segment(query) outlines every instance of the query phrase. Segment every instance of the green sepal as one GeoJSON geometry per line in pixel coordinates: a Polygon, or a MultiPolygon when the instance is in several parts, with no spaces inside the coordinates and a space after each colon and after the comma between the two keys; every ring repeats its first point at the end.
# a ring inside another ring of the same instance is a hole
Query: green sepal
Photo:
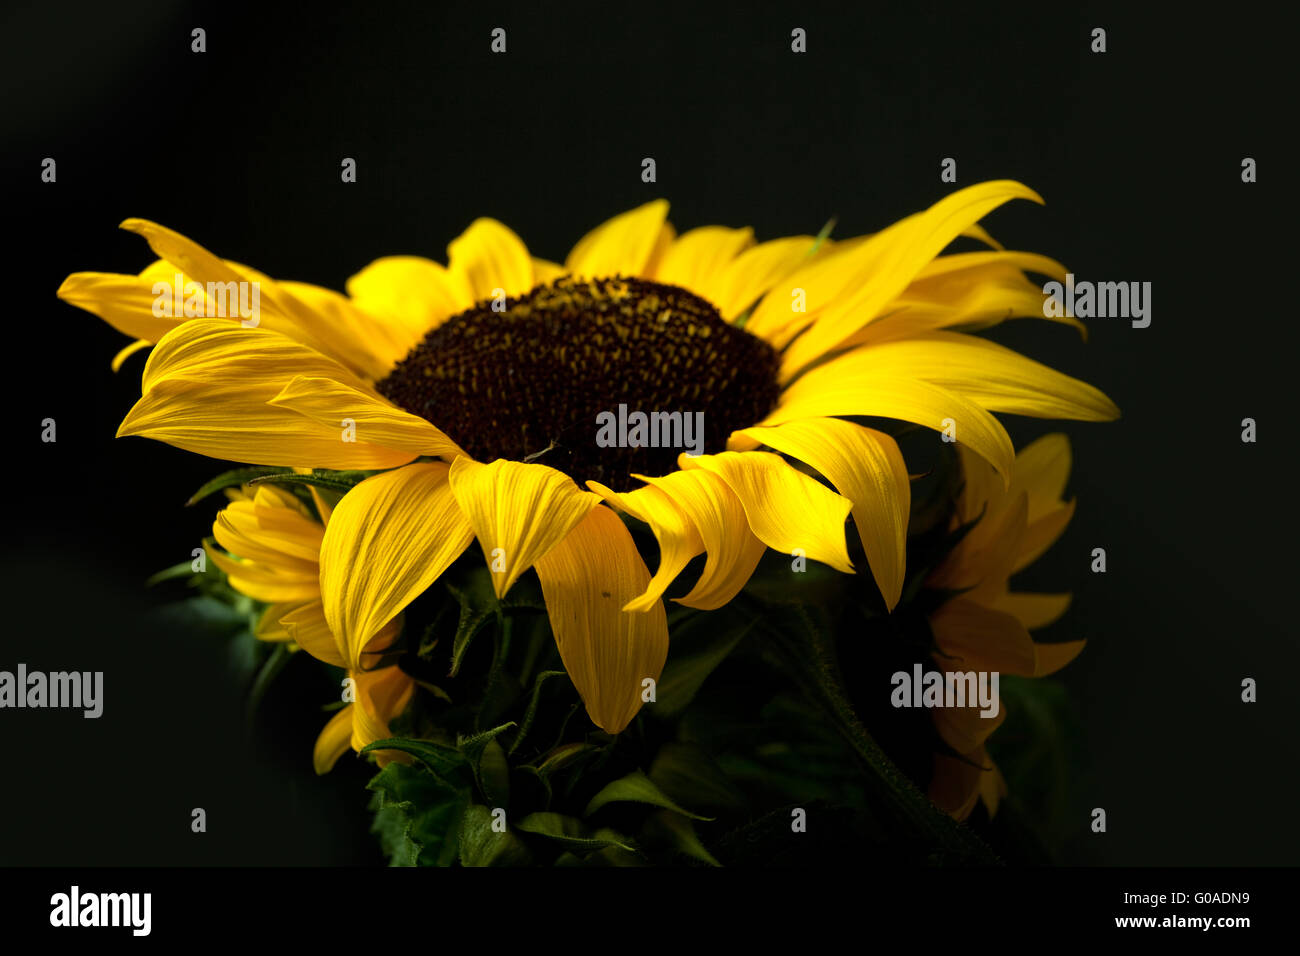
{"type": "Polygon", "coordinates": [[[186,502],[186,506],[191,506],[218,491],[251,482],[256,479],[292,473],[292,469],[272,467],[244,467],[226,471],[202,485],[186,502]]]}
{"type": "Polygon", "coordinates": [[[309,474],[298,474],[291,471],[269,474],[250,479],[246,483],[253,485],[269,482],[274,484],[309,485],[332,490],[346,492],[361,482],[380,472],[360,471],[338,471],[316,470],[309,474]]]}

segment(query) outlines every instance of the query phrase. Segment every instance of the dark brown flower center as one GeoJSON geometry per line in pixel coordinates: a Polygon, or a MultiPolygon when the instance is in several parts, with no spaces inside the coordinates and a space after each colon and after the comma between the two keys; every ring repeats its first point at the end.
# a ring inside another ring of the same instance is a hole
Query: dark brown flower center
{"type": "Polygon", "coordinates": [[[631,472],[658,475],[675,470],[679,453],[721,452],[731,431],[757,423],[776,404],[778,356],[769,344],[724,321],[712,304],[681,288],[633,278],[587,280],[565,277],[516,298],[481,303],[436,327],[375,387],[399,406],[434,423],[477,460],[531,460],[559,469],[582,484],[589,478],[623,491],[638,485],[631,472]]]}

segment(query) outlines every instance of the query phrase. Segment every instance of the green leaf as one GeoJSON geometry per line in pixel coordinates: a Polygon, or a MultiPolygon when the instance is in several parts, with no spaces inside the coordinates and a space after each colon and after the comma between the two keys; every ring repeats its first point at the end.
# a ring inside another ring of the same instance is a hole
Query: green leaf
{"type": "Polygon", "coordinates": [[[449,790],[429,772],[394,761],[390,763],[366,785],[375,794],[369,806],[376,814],[371,830],[379,836],[385,852],[394,866],[450,866],[456,858],[461,815],[469,803],[469,789],[449,790]]]}
{"type": "Polygon", "coordinates": [[[716,810],[742,810],[747,805],[744,796],[703,749],[691,743],[670,742],[660,747],[649,773],[650,780],[672,800],[698,808],[716,810]]]}
{"type": "Polygon", "coordinates": [[[668,718],[675,717],[689,704],[705,681],[752,627],[752,622],[725,618],[720,623],[715,616],[718,612],[706,612],[693,615],[672,632],[673,643],[672,652],[656,687],[655,702],[650,712],[658,717],[668,718]]]}
{"type": "Polygon", "coordinates": [[[600,831],[606,836],[599,836],[591,832],[581,820],[553,812],[534,812],[515,824],[519,831],[546,837],[576,850],[596,850],[613,845],[630,852],[638,852],[629,840],[610,831],[600,831]]]}
{"type": "Polygon", "coordinates": [[[531,854],[525,844],[508,827],[498,832],[494,825],[497,816],[487,807],[472,803],[465,811],[461,819],[459,834],[460,862],[465,867],[506,866],[521,866],[529,864],[532,860],[531,854]]]}
{"type": "Polygon", "coordinates": [[[194,571],[192,561],[185,561],[154,573],[145,582],[145,587],[149,588],[166,581],[181,578],[186,578],[200,574],[194,571]]]}
{"type": "Polygon", "coordinates": [[[446,787],[458,790],[458,784],[446,778],[455,776],[459,771],[468,766],[466,758],[456,749],[439,744],[433,741],[411,738],[386,738],[367,745],[359,753],[364,754],[380,750],[394,750],[410,754],[426,767],[436,781],[446,787]]]}
{"type": "Polygon", "coordinates": [[[212,494],[223,489],[248,483],[255,479],[284,474],[291,474],[292,470],[288,468],[264,467],[244,467],[227,471],[212,479],[199,488],[186,502],[186,506],[191,506],[212,494]]]}
{"type": "Polygon", "coordinates": [[[696,820],[707,821],[713,819],[695,814],[681,807],[673,801],[642,771],[638,770],[608,784],[591,799],[584,812],[583,816],[590,816],[602,807],[612,802],[634,802],[648,804],[673,811],[696,820]]]}
{"type": "Polygon", "coordinates": [[[654,828],[663,835],[672,847],[690,857],[716,867],[722,865],[708,850],[698,838],[692,821],[679,815],[666,811],[661,811],[652,818],[654,828]]]}

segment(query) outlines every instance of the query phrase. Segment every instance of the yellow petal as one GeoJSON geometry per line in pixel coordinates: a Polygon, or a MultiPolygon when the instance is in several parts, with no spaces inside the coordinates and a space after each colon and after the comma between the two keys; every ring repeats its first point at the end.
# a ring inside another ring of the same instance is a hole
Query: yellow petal
{"type": "Polygon", "coordinates": [[[214,549],[207,557],[226,574],[232,588],[256,600],[271,603],[302,603],[320,596],[317,576],[305,570],[294,570],[228,556],[214,549]]]}
{"type": "Polygon", "coordinates": [[[683,469],[702,468],[722,478],[743,505],[751,530],[766,545],[788,555],[797,552],[847,573],[853,571],[846,549],[845,524],[853,502],[792,467],[778,455],[764,452],[724,452],[716,455],[681,456],[679,463],[683,469]]]}
{"type": "Polygon", "coordinates": [[[646,679],[658,681],[667,655],[668,639],[666,615],[661,601],[642,614],[623,611],[624,605],[645,593],[651,578],[623,522],[609,508],[593,507],[573,530],[535,563],[563,664],[584,702],[591,721],[612,735],[621,732],[640,709],[646,679]]]}
{"type": "Polygon", "coordinates": [[[259,640],[271,642],[286,642],[294,640],[292,636],[281,622],[281,618],[303,606],[293,602],[278,602],[267,605],[262,612],[254,629],[254,635],[259,640]]]}
{"type": "Polygon", "coordinates": [[[314,748],[313,761],[315,771],[319,776],[327,773],[332,769],[342,755],[348,750],[351,740],[353,728],[352,712],[356,704],[348,704],[333,715],[319,735],[314,748]]]}
{"type": "Polygon", "coordinates": [[[290,569],[312,571],[317,566],[323,527],[306,513],[291,493],[267,484],[257,486],[248,499],[231,503],[219,513],[214,523],[214,536],[224,548],[242,557],[266,562],[290,569]]]}
{"type": "Polygon", "coordinates": [[[565,267],[567,271],[579,276],[590,278],[610,277],[615,275],[636,276],[642,275],[658,244],[668,211],[668,203],[663,200],[655,200],[614,217],[590,232],[575,245],[566,260],[565,267]]]}
{"type": "MultiPolygon", "coordinates": [[[[360,309],[346,297],[332,290],[309,284],[282,280],[274,283],[281,302],[292,309],[293,327],[300,331],[291,333],[288,326],[284,332],[316,348],[371,381],[381,379],[419,341],[403,323],[387,322],[360,309]]],[[[277,328],[273,319],[269,328],[277,328]]]]}
{"type": "Polygon", "coordinates": [[[276,331],[328,356],[355,373],[373,377],[382,375],[395,347],[388,330],[380,322],[354,308],[344,297],[326,289],[302,283],[278,282],[246,266],[223,259],[175,231],[144,219],[127,219],[120,227],[143,236],[157,255],[206,288],[215,287],[228,304],[213,301],[206,304],[207,312],[226,316],[220,321],[239,324],[238,308],[229,304],[230,296],[240,297],[239,283],[256,283],[258,328],[276,331]]]}
{"type": "Polygon", "coordinates": [[[597,495],[581,490],[567,475],[543,465],[498,459],[485,465],[464,457],[455,459],[450,472],[450,487],[481,546],[492,574],[497,598],[504,596],[522,574],[568,534],[601,501],[597,495]]]}
{"type": "Polygon", "coordinates": [[[495,298],[500,290],[507,296],[521,295],[529,291],[534,285],[532,262],[525,244],[515,233],[498,221],[488,218],[479,218],[448,246],[449,270],[452,274],[461,277],[468,286],[476,303],[495,298]]]}
{"type": "Polygon", "coordinates": [[[837,416],[874,416],[910,422],[938,431],[952,433],[959,444],[965,444],[991,464],[1008,484],[1013,471],[1014,448],[1003,426],[984,408],[955,392],[913,378],[882,374],[870,379],[854,375],[852,370],[829,363],[807,373],[785,391],[777,407],[758,425],[771,426],[798,419],[837,416]]]}
{"type": "Polygon", "coordinates": [[[743,505],[723,480],[710,472],[702,470],[674,472],[662,477],[652,477],[638,474],[634,476],[665,493],[695,527],[707,554],[705,565],[696,584],[688,594],[674,600],[685,606],[701,610],[712,610],[727,604],[747,583],[764,550],[764,544],[750,529],[743,505]]]}
{"type": "Polygon", "coordinates": [[[1048,676],[1070,663],[1084,648],[1086,641],[1077,641],[1046,643],[1037,641],[1034,645],[1035,655],[1035,667],[1033,676],[1038,677],[1048,676]]]}
{"type": "Polygon", "coordinates": [[[723,289],[726,267],[744,250],[754,244],[753,230],[749,228],[735,229],[718,226],[707,226],[690,230],[677,239],[666,251],[654,272],[655,281],[678,286],[699,295],[717,306],[723,289]]]}
{"type": "MultiPolygon", "coordinates": [[[[746,325],[746,329],[770,342],[774,347],[783,348],[798,334],[838,301],[850,294],[858,271],[855,262],[872,243],[880,244],[889,238],[885,233],[872,236],[861,236],[839,241],[824,240],[815,251],[806,248],[793,269],[784,270],[779,284],[759,302],[746,325]],[[794,312],[795,290],[802,290],[803,312],[794,312]]],[[[904,226],[900,223],[891,228],[896,231],[904,226]]]]}
{"type": "Polygon", "coordinates": [[[1056,621],[1065,613],[1071,601],[1071,594],[1067,593],[1052,594],[1047,593],[1012,592],[1000,597],[993,605],[995,609],[1014,615],[1029,630],[1045,627],[1056,621]]]}
{"type": "Polygon", "coordinates": [[[704,544],[693,522],[667,494],[651,485],[623,493],[617,493],[605,486],[589,480],[587,486],[603,497],[605,501],[649,525],[659,544],[660,556],[659,568],[650,580],[644,593],[628,603],[623,610],[645,612],[657,606],[665,590],[695,556],[704,551],[704,544]]]}
{"type": "MultiPolygon", "coordinates": [[[[414,692],[415,684],[412,678],[395,665],[371,671],[355,671],[350,674],[355,679],[356,701],[352,708],[352,727],[351,746],[358,752],[373,742],[391,737],[389,723],[404,711],[414,692]]],[[[397,751],[375,751],[378,765],[383,766],[394,759],[406,760],[397,751]]]]}
{"type": "MultiPolygon", "coordinates": [[[[997,708],[993,715],[985,717],[978,702],[978,689],[974,697],[967,696],[965,705],[941,706],[933,709],[934,724],[942,739],[957,753],[968,754],[983,747],[988,738],[1005,720],[1007,710],[996,697],[991,703],[997,708]]],[[[947,666],[941,660],[940,665],[947,681],[947,674],[952,671],[969,671],[969,668],[947,666]]],[[[968,681],[960,681],[961,693],[968,693],[971,689],[968,681]]],[[[976,680],[978,687],[978,674],[976,680]]]]}
{"type": "Polygon", "coordinates": [[[816,241],[813,236],[795,236],[771,240],[746,249],[724,266],[712,283],[713,294],[710,298],[726,320],[735,319],[806,261],[816,241]]]}
{"type": "Polygon", "coordinates": [[[140,339],[121,349],[113,358],[111,364],[111,368],[114,373],[118,372],[129,357],[142,349],[146,349],[151,348],[153,343],[144,339],[140,339]]]}
{"type": "Polygon", "coordinates": [[[808,378],[873,378],[877,376],[905,376],[937,385],[967,397],[989,411],[1090,421],[1109,421],[1119,416],[1118,407],[1096,388],[985,339],[956,332],[936,331],[859,347],[812,370],[796,386],[808,378]]]}
{"type": "Polygon", "coordinates": [[[567,270],[560,264],[534,257],[532,261],[534,280],[538,284],[549,284],[564,275],[567,270]]]}
{"type": "Polygon", "coordinates": [[[902,292],[928,262],[936,257],[953,239],[990,212],[1011,199],[1020,198],[1043,202],[1035,192],[1014,181],[1004,180],[977,184],[949,195],[926,210],[873,238],[853,254],[853,279],[850,292],[823,313],[805,334],[793,343],[783,358],[783,380],[829,351],[882,313],[883,307],[902,292]]]}
{"type": "Polygon", "coordinates": [[[1012,573],[1019,571],[1031,564],[1050,548],[1061,536],[1072,518],[1075,510],[1075,502],[1071,501],[1044,515],[1037,520],[1027,524],[1024,534],[1018,544],[1018,550],[1011,568],[1012,573]]]}
{"type": "Polygon", "coordinates": [[[930,617],[931,628],[945,667],[955,670],[983,670],[1028,677],[1041,677],[1060,669],[1082,651],[1085,641],[1049,644],[1033,642],[1025,626],[1012,614],[983,606],[965,597],[958,597],[947,602],[930,617]]]}
{"type": "MultiPolygon", "coordinates": [[[[64,301],[92,313],[123,333],[148,342],[155,342],[183,320],[166,315],[155,316],[152,311],[159,294],[154,291],[155,282],[162,282],[166,287],[164,297],[170,305],[172,277],[140,276],[92,272],[82,272],[69,275],[57,290],[57,296],[64,301]]],[[[177,270],[163,263],[174,274],[177,270]]]]}
{"type": "Polygon", "coordinates": [[[382,318],[405,329],[413,345],[448,318],[466,310],[474,304],[473,295],[464,277],[454,277],[440,264],[428,259],[412,256],[392,256],[376,260],[348,280],[346,287],[349,296],[357,307],[370,314],[382,318]]]}
{"type": "Polygon", "coordinates": [[[453,458],[464,453],[447,435],[426,420],[403,410],[369,392],[356,389],[328,378],[297,376],[268,403],[273,406],[290,409],[325,427],[338,428],[348,421],[353,425],[355,441],[423,456],[442,456],[453,458]]]}
{"type": "Polygon", "coordinates": [[[307,602],[280,617],[279,622],[292,640],[315,658],[337,667],[348,668],[348,662],[324,615],[323,602],[318,596],[314,601],[307,602]]]}
{"type": "Polygon", "coordinates": [[[328,625],[346,652],[350,668],[359,669],[374,661],[364,661],[362,655],[377,633],[405,607],[428,588],[467,547],[473,533],[450,490],[447,464],[433,462],[415,464],[368,478],[347,492],[334,510],[323,538],[320,560],[320,592],[328,625]]]}
{"type": "Polygon", "coordinates": [[[152,351],[143,374],[142,395],[119,428],[118,435],[142,435],[212,458],[253,464],[350,469],[392,468],[411,460],[416,454],[343,440],[343,426],[327,427],[288,409],[269,404],[297,374],[330,379],[363,391],[364,384],[330,359],[282,335],[260,328],[244,328],[222,319],[192,319],[169,331],[152,351]]]}
{"type": "Polygon", "coordinates": [[[1028,519],[1031,523],[1062,506],[1064,490],[1070,473],[1072,461],[1069,439],[1062,433],[1054,433],[1043,436],[1021,449],[1016,458],[1015,485],[1027,491],[1029,504],[1028,519]]]}
{"type": "Polygon", "coordinates": [[[794,420],[773,428],[745,428],[743,434],[807,464],[824,475],[839,492],[853,503],[853,516],[870,567],[888,609],[892,611],[900,599],[904,581],[907,523],[910,510],[910,481],[904,460],[893,438],[877,431],[836,418],[794,420]]]}

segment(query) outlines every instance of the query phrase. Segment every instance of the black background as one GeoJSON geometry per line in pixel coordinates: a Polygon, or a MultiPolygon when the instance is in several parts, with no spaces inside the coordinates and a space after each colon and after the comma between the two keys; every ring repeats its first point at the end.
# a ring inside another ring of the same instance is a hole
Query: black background
{"type": "Polygon", "coordinates": [[[1055,256],[1082,278],[1153,282],[1151,327],[1097,318],[1086,346],[1066,327],[1019,321],[993,337],[1104,389],[1124,410],[1119,423],[1096,425],[1005,418],[1017,444],[1064,427],[1074,443],[1078,513],[1062,540],[1024,576],[1025,589],[1074,591],[1075,605],[1049,636],[1089,638],[1088,650],[1063,673],[1088,733],[1089,772],[1078,788],[1079,830],[1067,862],[1170,864],[1294,864],[1300,844],[1294,589],[1291,405],[1297,319],[1278,289],[1291,279],[1282,184],[1294,174],[1281,130],[1292,123],[1287,30],[1260,7],[1169,20],[1122,4],[1026,11],[989,7],[904,9],[866,4],[509,5],[213,6],[8,3],[0,16],[6,264],[4,606],[0,668],[104,670],[106,711],[97,722],[61,711],[0,711],[3,764],[0,864],[378,863],[365,823],[364,771],[351,759],[324,780],[311,773],[310,747],[324,716],[294,709],[306,676],[290,672],[247,739],[223,647],[147,622],[149,573],[184,559],[210,527],[212,509],[182,507],[189,493],[223,466],[151,441],[111,437],[139,391],[140,355],[114,376],[108,362],[125,337],[53,295],[71,271],[136,272],[153,259],[143,241],[114,227],[128,215],[153,219],[273,276],[335,287],[382,254],[445,256],[445,244],[482,214],[506,221],[538,255],[557,260],[593,224],[652,197],[668,197],[678,230],[711,223],[754,226],[760,238],[814,232],[835,214],[840,237],[873,231],[951,192],[938,178],[941,158],[956,157],[959,184],[1014,177],[1041,192],[1048,206],[1016,203],[985,221],[1004,244],[1055,256]],[[1088,832],[1090,807],[1107,809],[1108,833],[1088,832]],[[1109,573],[1089,573],[1091,548],[1107,548],[1109,573]],[[207,809],[208,833],[190,833],[190,808],[207,809]],[[1259,703],[1240,702],[1240,681],[1259,680],[1259,703]],[[790,53],[791,28],[807,29],[808,53],[790,53]],[[1259,161],[1259,183],[1240,182],[1244,156],[1259,161]],[[340,183],[341,158],[357,159],[358,182],[340,183]],[[490,32],[507,29],[508,53],[489,53],[490,32]],[[1258,444],[1239,440],[1245,416],[1259,421],[1258,444]],[[1107,28],[1108,52],[1089,52],[1094,26],[1107,28]],[[207,29],[207,53],[189,52],[193,27],[207,29]],[[57,159],[58,183],[41,183],[42,158],[57,159]],[[57,419],[58,443],[39,441],[44,417],[57,419]],[[640,181],[645,156],[657,159],[658,183],[640,181]]]}

